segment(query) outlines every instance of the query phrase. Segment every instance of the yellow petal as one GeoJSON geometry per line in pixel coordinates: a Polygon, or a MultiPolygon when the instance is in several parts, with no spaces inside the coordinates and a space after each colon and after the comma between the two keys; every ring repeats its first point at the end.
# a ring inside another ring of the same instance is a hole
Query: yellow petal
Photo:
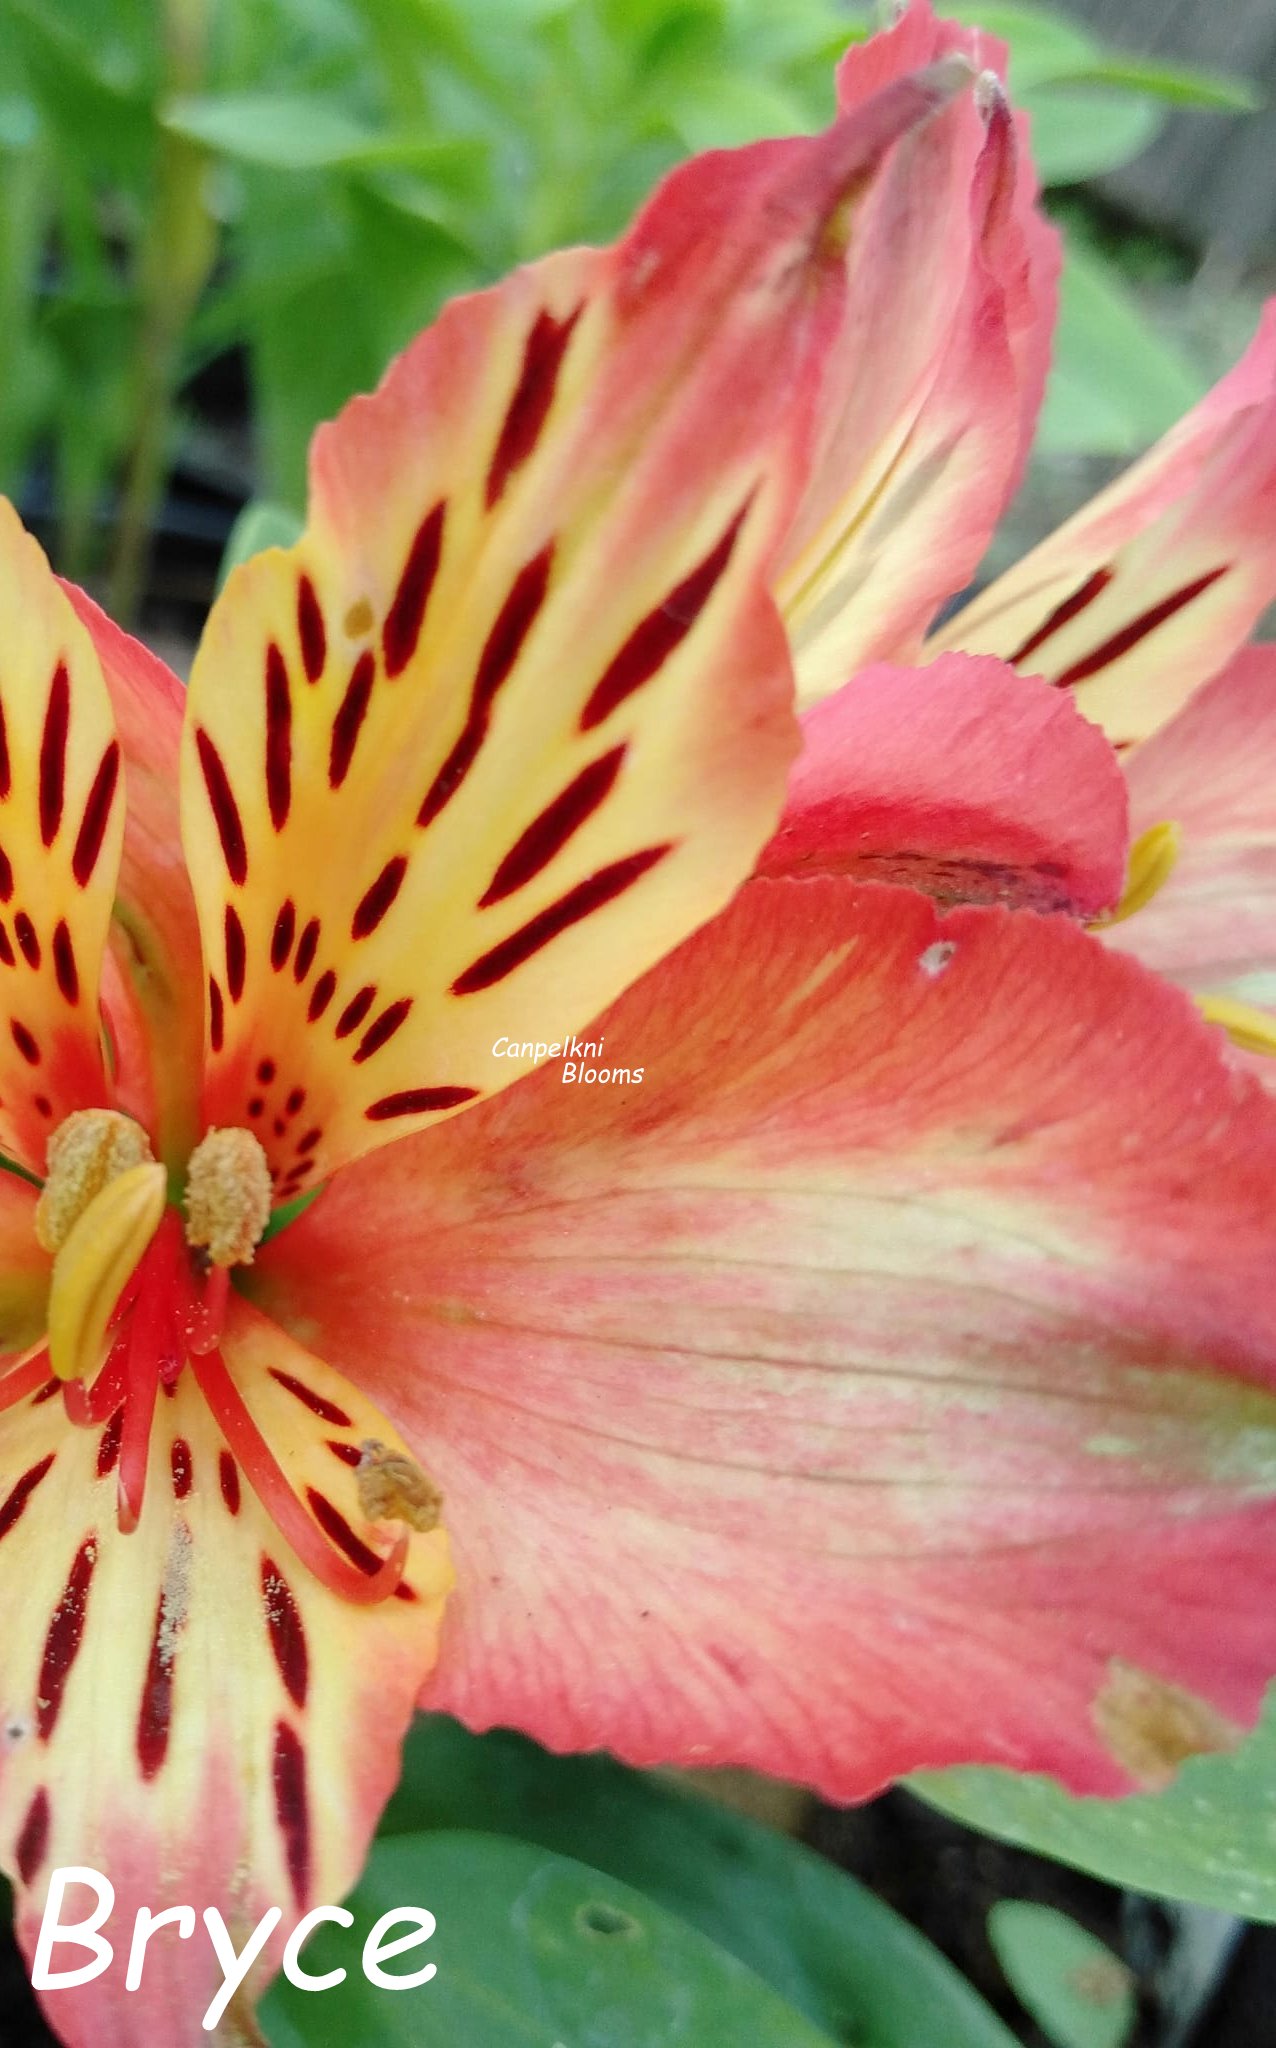
{"type": "Polygon", "coordinates": [[[40,551],[7,502],[0,502],[0,958],[0,1147],[42,1174],[48,1137],[71,1111],[106,1101],[98,1007],[99,979],[119,864],[124,809],[120,752],[110,702],[94,645],[40,551]]]}

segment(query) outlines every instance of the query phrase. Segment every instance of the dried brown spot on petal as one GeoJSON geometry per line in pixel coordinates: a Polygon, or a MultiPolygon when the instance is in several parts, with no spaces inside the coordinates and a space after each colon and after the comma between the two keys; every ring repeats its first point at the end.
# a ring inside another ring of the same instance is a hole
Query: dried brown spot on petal
{"type": "Polygon", "coordinates": [[[361,1509],[369,1521],[399,1520],[420,1533],[428,1533],[439,1525],[442,1506],[442,1493],[417,1465],[404,1453],[395,1451],[378,1440],[366,1439],[360,1446],[361,1455],[356,1478],[361,1509]]]}
{"type": "Polygon", "coordinates": [[[1107,1677],[1094,1702],[1093,1714],[1098,1733],[1114,1758],[1137,1783],[1149,1790],[1161,1790],[1173,1781],[1179,1767],[1192,1756],[1230,1751],[1240,1743],[1244,1732],[1198,1696],[1120,1659],[1112,1659],[1107,1677]]]}

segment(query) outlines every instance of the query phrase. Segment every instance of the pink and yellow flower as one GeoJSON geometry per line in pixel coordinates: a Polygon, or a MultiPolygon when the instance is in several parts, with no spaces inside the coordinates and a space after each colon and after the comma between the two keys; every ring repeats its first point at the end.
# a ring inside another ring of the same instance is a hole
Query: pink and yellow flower
{"type": "MultiPolygon", "coordinates": [[[[56,1865],[106,1871],[121,1906],[217,1905],[234,1931],[282,1903],[284,1927],[353,1882],[418,1702],[638,1761],[742,1762],[857,1798],[911,1767],[977,1759],[1048,1770],[1090,1792],[1152,1782],[1253,1719],[1276,1655],[1266,1584],[1276,1532],[1276,1107],[1189,998],[1129,953],[1216,997],[1271,965],[1273,656],[1234,653],[1276,588],[1276,328],[1159,451],[1038,553],[932,634],[941,602],[970,578],[1022,465],[1045,372],[1056,257],[989,43],[918,6],[843,67],[841,116],[825,135],[702,158],[673,174],[615,249],[562,253],[458,304],[316,439],[305,537],[238,570],[213,610],[188,689],[51,573],[9,512],[0,522],[0,1141],[28,1177],[0,1177],[0,1576],[0,1844],[29,1946],[56,1865]],[[1129,815],[1181,824],[1183,884],[1101,937],[1084,929],[1122,895],[1129,815]],[[572,1086],[533,1050],[588,1028],[632,1084],[572,1086]]],[[[138,1993],[104,1979],[51,2002],[71,2044],[193,2043],[219,1972],[205,1944],[157,1937],[138,1993]]]]}

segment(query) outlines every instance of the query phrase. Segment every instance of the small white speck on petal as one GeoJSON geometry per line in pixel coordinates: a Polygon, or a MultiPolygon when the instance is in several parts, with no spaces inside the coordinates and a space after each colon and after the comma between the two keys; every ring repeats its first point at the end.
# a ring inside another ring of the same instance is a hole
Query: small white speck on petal
{"type": "Polygon", "coordinates": [[[954,941],[940,941],[931,944],[921,954],[918,964],[923,973],[933,978],[943,973],[950,963],[957,949],[954,941]]]}

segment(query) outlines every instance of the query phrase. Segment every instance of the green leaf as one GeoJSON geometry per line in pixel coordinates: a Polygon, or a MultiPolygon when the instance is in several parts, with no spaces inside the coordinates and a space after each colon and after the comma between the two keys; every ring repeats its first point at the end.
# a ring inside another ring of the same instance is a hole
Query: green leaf
{"type": "Polygon", "coordinates": [[[408,163],[422,171],[430,170],[444,186],[469,178],[485,153],[474,143],[412,130],[379,131],[360,123],[337,106],[314,95],[249,92],[175,99],[164,111],[165,127],[237,161],[290,170],[345,169],[408,163]]]}
{"type": "Polygon", "coordinates": [[[218,570],[218,590],[222,587],[232,570],[259,553],[272,547],[287,548],[292,546],[301,534],[303,521],[289,506],[266,500],[253,500],[242,509],[234,523],[218,570]]]}
{"type": "Polygon", "coordinates": [[[266,1998],[260,2015],[274,2048],[338,2042],[345,2048],[566,2048],[702,2048],[712,2041],[748,2043],[750,2048],[832,2048],[832,2043],[739,1961],[629,1887],[582,1864],[508,1837],[442,1831],[381,1841],[350,1903],[357,1925],[347,1932],[325,1927],[306,1950],[304,1967],[318,1974],[345,1966],[347,1977],[318,1998],[281,1979],[266,1998]],[[387,1967],[406,1975],[433,1962],[437,1975],[417,1989],[389,1991],[371,1986],[358,1965],[356,1943],[381,1915],[406,1905],[426,1908],[439,1922],[428,1946],[387,1967]]]}
{"type": "Polygon", "coordinates": [[[1161,109],[1146,99],[1051,86],[1023,93],[1022,102],[1031,117],[1031,151],[1044,185],[1076,183],[1114,170],[1138,156],[1157,137],[1164,119],[1161,109]]]}
{"type": "Polygon", "coordinates": [[[1119,271],[1096,251],[1070,235],[1062,278],[1053,365],[1039,432],[1039,447],[1047,452],[1134,454],[1156,439],[1203,395],[1205,382],[1147,320],[1124,285],[1119,271]]]}
{"type": "Polygon", "coordinates": [[[1004,1899],[992,1907],[988,1920],[988,1937],[1003,1971],[1018,1999],[1056,2048],[1124,2048],[1136,2019],[1137,2001],[1133,1975],[1104,1944],[1068,1916],[1048,1906],[1004,1899]]]}
{"type": "Polygon", "coordinates": [[[1169,65],[1117,52],[1098,54],[1071,71],[1064,69],[1057,74],[1058,83],[1106,86],[1142,94],[1169,104],[1244,112],[1255,111],[1267,104],[1263,94],[1246,79],[1190,67],[1169,65]]]}
{"type": "Polygon", "coordinates": [[[786,2001],[836,2038],[860,2048],[917,2048],[931,2042],[947,2048],[1015,2048],[1010,2035],[968,1984],[927,1941],[865,1888],[789,1838],[653,1776],[627,1770],[606,1756],[553,1757],[520,1736],[502,1732],[476,1738],[442,1715],[419,1718],[406,1746],[403,1778],[384,1819],[383,1831],[479,1827],[503,1832],[583,1861],[633,1886],[750,1966],[786,2001]]]}
{"type": "Polygon", "coordinates": [[[1170,1789],[1115,1801],[1074,1797],[1046,1778],[975,1767],[918,1775],[911,1784],[928,1802],[973,1827],[1124,1886],[1157,1896],[1193,1902],[1259,1921],[1276,1923],[1276,1690],[1272,1690],[1260,1728],[1232,1754],[1196,1757],[1184,1764],[1170,1789]]]}

